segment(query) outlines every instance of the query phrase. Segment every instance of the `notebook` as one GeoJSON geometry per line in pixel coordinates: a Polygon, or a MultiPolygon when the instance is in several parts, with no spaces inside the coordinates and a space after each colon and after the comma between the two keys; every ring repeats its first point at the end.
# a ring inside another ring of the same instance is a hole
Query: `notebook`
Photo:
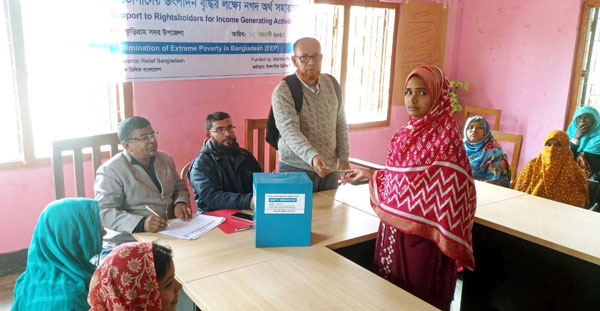
{"type": "Polygon", "coordinates": [[[225,217],[218,217],[198,214],[194,214],[190,221],[184,221],[179,219],[175,219],[169,222],[169,226],[167,229],[157,232],[159,233],[183,239],[193,240],[207,233],[225,221],[225,217]]]}

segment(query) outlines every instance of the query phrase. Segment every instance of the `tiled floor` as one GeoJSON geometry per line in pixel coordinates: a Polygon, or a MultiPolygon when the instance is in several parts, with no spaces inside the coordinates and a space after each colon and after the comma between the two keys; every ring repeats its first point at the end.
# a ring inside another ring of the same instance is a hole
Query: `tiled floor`
{"type": "Polygon", "coordinates": [[[10,310],[11,304],[12,306],[14,284],[20,273],[9,275],[0,278],[0,310],[4,311],[5,310],[10,310]]]}

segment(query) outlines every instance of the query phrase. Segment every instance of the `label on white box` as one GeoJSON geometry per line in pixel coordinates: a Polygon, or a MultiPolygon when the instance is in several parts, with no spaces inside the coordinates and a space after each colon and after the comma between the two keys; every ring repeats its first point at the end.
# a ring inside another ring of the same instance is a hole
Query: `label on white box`
{"type": "Polygon", "coordinates": [[[265,214],[305,214],[305,194],[265,194],[265,214]]]}

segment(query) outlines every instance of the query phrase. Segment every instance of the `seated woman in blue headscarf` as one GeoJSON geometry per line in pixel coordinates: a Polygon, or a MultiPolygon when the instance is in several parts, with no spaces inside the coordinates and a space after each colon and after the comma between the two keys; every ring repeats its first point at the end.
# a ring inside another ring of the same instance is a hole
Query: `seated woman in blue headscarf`
{"type": "Polygon", "coordinates": [[[465,123],[463,135],[463,141],[475,179],[507,187],[510,185],[510,179],[511,175],[506,155],[501,147],[496,141],[492,135],[488,122],[482,116],[471,116],[465,123]]]}
{"type": "Polygon", "coordinates": [[[78,198],[76,199],[64,199],[50,203],[42,212],[36,225],[28,252],[26,270],[16,281],[12,311],[31,310],[89,310],[91,306],[87,302],[87,296],[89,284],[96,267],[90,260],[101,251],[103,234],[105,233],[101,225],[97,201],[89,199],[78,198]]]}
{"type": "Polygon", "coordinates": [[[583,106],[576,110],[572,121],[567,130],[570,141],[570,147],[576,161],[584,170],[588,178],[593,180],[600,181],[600,115],[595,108],[588,106],[583,106]]]}

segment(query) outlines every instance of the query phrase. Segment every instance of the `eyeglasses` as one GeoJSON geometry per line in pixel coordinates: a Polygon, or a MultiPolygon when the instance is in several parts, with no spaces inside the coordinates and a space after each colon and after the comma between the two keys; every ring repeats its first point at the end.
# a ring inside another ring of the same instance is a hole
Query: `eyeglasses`
{"type": "Polygon", "coordinates": [[[155,139],[156,139],[156,135],[160,134],[158,133],[160,132],[156,131],[149,134],[143,135],[137,137],[133,137],[126,140],[133,140],[138,141],[147,142],[154,138],[155,139]]]}
{"type": "Polygon", "coordinates": [[[231,125],[230,126],[224,127],[217,127],[216,129],[210,130],[208,131],[214,133],[222,134],[226,131],[231,133],[232,132],[234,131],[235,127],[236,126],[231,125]]]}
{"type": "Polygon", "coordinates": [[[317,54],[315,55],[311,55],[293,56],[299,59],[301,63],[308,63],[310,60],[311,59],[315,62],[320,62],[322,59],[323,55],[321,54],[317,54]]]}

